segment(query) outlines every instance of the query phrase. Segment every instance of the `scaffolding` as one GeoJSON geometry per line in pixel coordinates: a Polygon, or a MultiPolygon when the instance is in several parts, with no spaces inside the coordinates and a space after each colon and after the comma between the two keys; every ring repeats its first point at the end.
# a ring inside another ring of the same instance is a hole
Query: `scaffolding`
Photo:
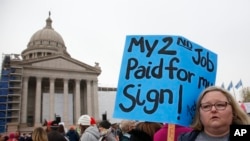
{"type": "MultiPolygon", "coordinates": [[[[13,54],[4,54],[3,57],[1,72],[0,81],[0,133],[8,132],[8,128],[12,128],[11,124],[12,125],[17,125],[20,123],[21,103],[22,83],[22,67],[12,65],[13,54]]],[[[15,55],[14,58],[16,59],[15,55]]]]}

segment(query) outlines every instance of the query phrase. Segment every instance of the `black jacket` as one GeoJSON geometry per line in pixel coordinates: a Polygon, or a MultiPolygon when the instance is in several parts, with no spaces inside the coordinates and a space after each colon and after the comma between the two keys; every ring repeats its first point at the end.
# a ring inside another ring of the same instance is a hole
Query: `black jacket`
{"type": "Polygon", "coordinates": [[[152,137],[145,132],[141,130],[136,129],[132,129],[132,130],[128,132],[131,136],[130,139],[130,141],[153,141],[152,137]]]}
{"type": "Polygon", "coordinates": [[[178,140],[179,141],[195,141],[196,138],[200,132],[201,131],[194,130],[193,131],[184,133],[179,135],[178,140]]]}
{"type": "Polygon", "coordinates": [[[79,141],[80,137],[78,133],[76,132],[78,131],[73,130],[69,130],[66,134],[66,135],[69,139],[71,141],[79,141]]]}

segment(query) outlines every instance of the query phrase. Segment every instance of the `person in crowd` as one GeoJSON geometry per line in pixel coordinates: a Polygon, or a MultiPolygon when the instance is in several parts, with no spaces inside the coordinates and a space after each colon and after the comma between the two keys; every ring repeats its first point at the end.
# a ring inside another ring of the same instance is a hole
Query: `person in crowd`
{"type": "Polygon", "coordinates": [[[50,126],[49,127],[47,131],[48,131],[47,136],[48,134],[48,140],[51,141],[67,141],[67,140],[61,133],[57,131],[59,126],[58,125],[57,121],[52,121],[50,126]]]}
{"type": "Polygon", "coordinates": [[[9,137],[7,141],[18,141],[16,138],[15,133],[13,132],[9,134],[9,137]]]}
{"type": "Polygon", "coordinates": [[[0,141],[4,141],[4,137],[1,133],[0,137],[0,141]]]}
{"type": "MultiPolygon", "coordinates": [[[[152,140],[157,141],[167,141],[168,135],[168,130],[169,124],[164,124],[163,127],[154,134],[154,139],[152,140]]],[[[192,131],[192,128],[182,126],[178,125],[173,125],[175,126],[174,130],[175,128],[174,133],[174,141],[177,141],[178,137],[181,133],[183,133],[187,132],[192,131]]]]}
{"type": "Polygon", "coordinates": [[[247,110],[245,105],[244,102],[239,101],[239,104],[243,111],[247,113],[247,110]]]}
{"type": "Polygon", "coordinates": [[[65,129],[64,125],[59,123],[59,125],[57,129],[58,132],[65,137],[67,141],[69,141],[68,137],[66,135],[65,129]]]}
{"type": "Polygon", "coordinates": [[[77,131],[76,131],[74,126],[71,126],[66,134],[66,135],[69,139],[71,141],[79,141],[80,137],[77,131]]]}
{"type": "Polygon", "coordinates": [[[134,128],[136,129],[133,129],[128,132],[131,136],[130,137],[130,141],[152,141],[152,140],[151,136],[142,130],[140,129],[134,128]]]}
{"type": "Polygon", "coordinates": [[[154,133],[158,131],[160,128],[161,130],[162,124],[155,122],[150,122],[146,121],[144,122],[140,122],[136,123],[136,127],[128,132],[131,136],[130,137],[130,141],[153,141],[153,137],[154,133]]]}
{"type": "Polygon", "coordinates": [[[132,120],[123,120],[121,121],[119,127],[120,125],[119,129],[120,127],[122,134],[119,139],[121,141],[130,141],[130,138],[131,134],[129,134],[129,130],[130,131],[135,128],[136,122],[132,120]]]}
{"type": "Polygon", "coordinates": [[[64,122],[59,122],[59,125],[62,125],[64,127],[64,131],[66,134],[68,130],[65,126],[64,122]]]}
{"type": "MultiPolygon", "coordinates": [[[[26,137],[25,141],[32,141],[32,132],[31,132],[27,134],[26,133],[26,137]]],[[[48,133],[46,132],[45,130],[46,134],[48,133]]]]}
{"type": "Polygon", "coordinates": [[[5,141],[4,135],[0,134],[0,141],[5,141]]]}
{"type": "Polygon", "coordinates": [[[23,141],[26,141],[27,134],[25,133],[23,133],[20,135],[23,139],[23,141]]]}
{"type": "Polygon", "coordinates": [[[193,129],[193,131],[181,134],[178,139],[178,141],[196,141],[194,140],[210,141],[214,140],[221,141],[229,140],[230,125],[234,124],[235,125],[241,125],[250,124],[250,120],[246,113],[244,112],[231,94],[226,90],[220,87],[214,86],[209,86],[201,93],[197,101],[196,107],[196,111],[194,120],[191,126],[193,129]]]}
{"type": "Polygon", "coordinates": [[[111,124],[108,120],[104,120],[100,122],[98,126],[101,136],[99,140],[100,141],[117,141],[116,137],[115,136],[112,132],[112,129],[111,124]]]}
{"type": "Polygon", "coordinates": [[[94,118],[88,115],[83,115],[79,117],[78,122],[80,130],[80,136],[81,134],[80,141],[98,141],[100,137],[100,134],[98,129],[96,125],[96,122],[94,118]]]}
{"type": "Polygon", "coordinates": [[[8,141],[9,137],[10,136],[6,135],[4,137],[4,141],[8,141]]]}
{"type": "Polygon", "coordinates": [[[111,128],[112,128],[111,132],[115,135],[117,141],[118,141],[120,137],[122,134],[122,133],[119,127],[119,123],[113,123],[112,125],[111,123],[111,128]]]}
{"type": "Polygon", "coordinates": [[[48,137],[46,131],[41,127],[37,127],[33,130],[32,135],[32,141],[48,141],[48,137]]]}
{"type": "Polygon", "coordinates": [[[24,136],[19,132],[21,131],[16,131],[15,134],[15,138],[19,141],[25,141],[24,136]]]}
{"type": "Polygon", "coordinates": [[[152,141],[153,141],[154,134],[159,130],[162,128],[162,124],[160,123],[154,122],[150,122],[147,121],[143,122],[139,122],[136,126],[136,128],[141,130],[145,132],[150,136],[152,141]]]}

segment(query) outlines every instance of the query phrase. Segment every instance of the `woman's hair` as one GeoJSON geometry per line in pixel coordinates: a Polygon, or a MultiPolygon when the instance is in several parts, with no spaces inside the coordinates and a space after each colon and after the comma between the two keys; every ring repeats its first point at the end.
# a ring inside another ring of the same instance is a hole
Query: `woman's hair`
{"type": "Polygon", "coordinates": [[[65,134],[65,130],[63,125],[59,125],[57,129],[57,131],[61,133],[61,134],[65,134]]]}
{"type": "Polygon", "coordinates": [[[48,141],[48,139],[46,131],[41,127],[37,127],[37,129],[36,127],[32,133],[32,141],[48,141]]]}
{"type": "Polygon", "coordinates": [[[200,95],[197,101],[196,106],[196,111],[195,116],[193,122],[191,126],[194,130],[203,130],[203,125],[200,120],[200,109],[201,101],[203,98],[208,92],[217,91],[221,92],[227,99],[232,108],[233,119],[231,124],[236,124],[241,125],[250,124],[250,119],[248,115],[244,112],[236,101],[234,97],[230,94],[230,92],[220,87],[214,86],[209,86],[211,87],[207,87],[200,95]]]}
{"type": "Polygon", "coordinates": [[[126,133],[130,131],[131,129],[135,128],[135,124],[136,122],[132,120],[122,120],[120,124],[120,128],[122,132],[122,133],[126,133]]]}
{"type": "Polygon", "coordinates": [[[161,130],[162,125],[161,123],[153,122],[149,122],[145,121],[147,122],[141,122],[136,125],[136,129],[138,129],[145,132],[146,133],[153,138],[155,132],[157,132],[160,128],[161,130]]]}

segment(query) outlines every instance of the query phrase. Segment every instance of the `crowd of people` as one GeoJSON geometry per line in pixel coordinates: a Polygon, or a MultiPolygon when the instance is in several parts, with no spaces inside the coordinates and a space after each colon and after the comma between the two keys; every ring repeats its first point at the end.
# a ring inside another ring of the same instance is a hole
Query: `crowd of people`
{"type": "Polygon", "coordinates": [[[230,140],[230,125],[246,125],[250,124],[250,117],[241,107],[232,95],[226,90],[220,87],[210,86],[202,92],[197,100],[195,117],[190,127],[186,127],[179,125],[158,123],[158,122],[137,121],[124,119],[120,123],[112,124],[107,120],[97,121],[89,115],[83,115],[78,118],[78,131],[75,126],[72,126],[67,130],[64,125],[53,121],[46,126],[46,128],[42,127],[36,127],[31,134],[22,135],[18,132],[9,134],[9,136],[1,136],[0,141],[166,141],[170,140],[179,141],[198,141],[196,140],[209,141],[213,140],[220,141],[226,141],[230,140]]]}

